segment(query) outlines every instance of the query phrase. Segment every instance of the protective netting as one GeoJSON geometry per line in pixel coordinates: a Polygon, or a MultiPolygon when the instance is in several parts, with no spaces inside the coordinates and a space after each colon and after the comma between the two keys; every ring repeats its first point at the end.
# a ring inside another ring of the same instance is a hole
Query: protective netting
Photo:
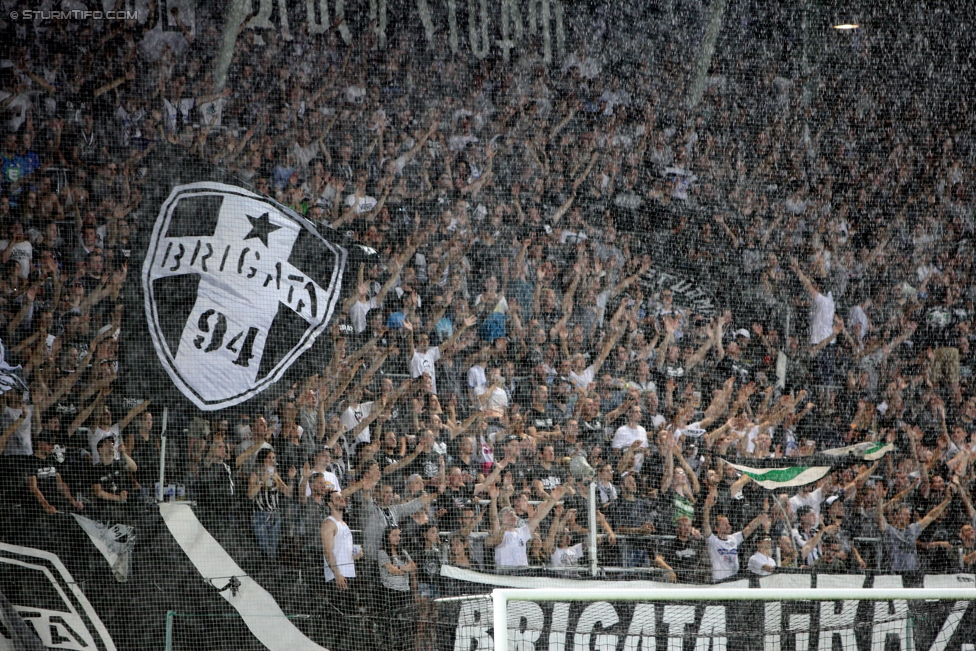
{"type": "MultiPolygon", "coordinates": [[[[976,455],[972,249],[972,25],[955,4],[898,3],[623,2],[366,0],[83,3],[65,0],[36,7],[7,2],[0,17],[0,236],[0,477],[0,590],[24,621],[3,608],[2,647],[27,648],[26,629],[51,648],[489,649],[483,600],[494,586],[587,586],[593,581],[699,584],[784,581],[803,590],[830,574],[861,584],[972,584],[976,550],[971,463],[976,455]]],[[[773,625],[764,607],[731,605],[721,611],[731,648],[802,648],[833,617],[820,604],[783,615],[783,642],[760,639],[773,625]]],[[[913,647],[959,649],[974,630],[968,603],[956,619],[920,604],[889,615],[909,627],[913,647]]],[[[527,630],[553,641],[552,621],[576,635],[585,606],[532,611],[527,630]]],[[[705,625],[708,606],[654,605],[658,625],[677,612],[688,646],[705,625]]],[[[882,621],[879,609],[862,603],[853,614],[856,647],[879,649],[868,632],[882,621]]],[[[609,638],[566,637],[576,648],[622,648],[622,622],[609,638]]],[[[630,626],[633,605],[616,615],[630,626]]]]}

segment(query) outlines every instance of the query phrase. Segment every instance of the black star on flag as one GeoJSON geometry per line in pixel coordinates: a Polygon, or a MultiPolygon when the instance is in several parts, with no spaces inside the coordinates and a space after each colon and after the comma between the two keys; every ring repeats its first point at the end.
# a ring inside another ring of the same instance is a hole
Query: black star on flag
{"type": "Polygon", "coordinates": [[[262,216],[256,218],[249,215],[246,215],[251,224],[251,231],[246,235],[244,239],[259,238],[266,247],[269,247],[268,238],[269,234],[281,228],[280,226],[275,225],[270,222],[269,213],[265,212],[262,216]]]}

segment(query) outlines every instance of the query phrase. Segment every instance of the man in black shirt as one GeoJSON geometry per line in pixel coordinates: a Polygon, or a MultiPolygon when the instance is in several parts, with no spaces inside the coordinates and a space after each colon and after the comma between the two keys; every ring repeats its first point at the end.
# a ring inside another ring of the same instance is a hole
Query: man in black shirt
{"type": "Polygon", "coordinates": [[[676,523],[676,539],[660,541],[654,561],[655,565],[666,571],[669,582],[694,583],[702,583],[707,575],[702,573],[700,569],[704,553],[704,547],[701,538],[693,538],[691,520],[686,516],[680,516],[676,523]]]}
{"type": "Polygon", "coordinates": [[[637,483],[634,473],[625,473],[621,485],[620,497],[606,504],[603,509],[607,516],[615,533],[634,537],[629,542],[627,553],[623,559],[624,567],[642,567],[647,565],[648,557],[646,549],[646,541],[641,537],[655,533],[657,514],[647,500],[637,497],[637,483]]]}
{"type": "Polygon", "coordinates": [[[60,509],[69,506],[78,511],[83,510],[84,505],[74,497],[60,475],[60,464],[53,454],[55,443],[55,433],[42,429],[34,438],[33,455],[29,457],[24,457],[24,474],[26,490],[29,498],[24,503],[37,515],[53,515],[60,509]]]}
{"type": "Polygon", "coordinates": [[[216,439],[210,444],[209,463],[200,473],[199,481],[201,506],[209,510],[220,511],[230,507],[235,494],[234,469],[228,461],[230,454],[226,440],[222,439],[216,439]]]}
{"type": "Polygon", "coordinates": [[[452,466],[447,474],[446,490],[436,498],[436,504],[437,522],[440,529],[446,531],[455,531],[462,528],[462,517],[465,510],[473,508],[474,503],[475,483],[464,484],[462,469],[457,466],[452,466]]]}
{"type": "Polygon", "coordinates": [[[548,494],[565,481],[567,477],[566,472],[562,467],[555,463],[555,452],[552,444],[547,443],[542,446],[539,463],[533,467],[529,474],[533,492],[536,498],[542,500],[548,499],[548,494]]]}
{"type": "Polygon", "coordinates": [[[525,421],[528,426],[533,427],[539,432],[552,432],[559,422],[558,416],[549,403],[549,393],[547,385],[540,385],[535,388],[532,397],[532,403],[526,411],[526,416],[525,421]]]}

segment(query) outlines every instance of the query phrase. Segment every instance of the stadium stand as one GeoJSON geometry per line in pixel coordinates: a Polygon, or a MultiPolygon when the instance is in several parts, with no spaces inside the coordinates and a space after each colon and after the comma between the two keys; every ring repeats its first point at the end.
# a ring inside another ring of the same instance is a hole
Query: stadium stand
{"type": "MultiPolygon", "coordinates": [[[[683,584],[814,585],[817,575],[844,575],[855,585],[927,585],[943,574],[971,582],[976,562],[973,211],[972,33],[952,5],[864,2],[858,30],[831,30],[838,7],[751,2],[570,3],[558,0],[309,2],[149,1],[94,8],[73,1],[33,10],[11,2],[0,19],[0,402],[0,590],[6,599],[0,635],[14,648],[48,648],[150,649],[461,649],[466,595],[485,595],[493,587],[613,580],[683,584]],[[713,20],[723,25],[702,65],[713,20]],[[240,29],[226,26],[243,5],[240,29]]],[[[763,614],[740,617],[744,650],[761,635],[763,614]]],[[[959,633],[972,642],[976,614],[967,610],[959,633]]]]}

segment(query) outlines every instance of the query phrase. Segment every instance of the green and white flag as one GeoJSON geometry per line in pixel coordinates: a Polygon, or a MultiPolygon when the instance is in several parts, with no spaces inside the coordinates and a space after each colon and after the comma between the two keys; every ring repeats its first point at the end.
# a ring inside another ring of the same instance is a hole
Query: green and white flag
{"type": "Polygon", "coordinates": [[[863,442],[858,444],[841,448],[829,449],[814,455],[803,457],[790,457],[775,459],[748,459],[749,466],[736,463],[726,459],[728,463],[741,472],[749,476],[761,486],[770,490],[804,485],[817,482],[829,473],[863,461],[873,462],[880,459],[890,451],[894,450],[894,445],[882,442],[863,442]]]}
{"type": "Polygon", "coordinates": [[[821,453],[833,457],[841,457],[852,456],[859,459],[870,461],[874,461],[882,458],[890,451],[894,450],[894,445],[889,443],[867,441],[851,446],[825,450],[821,453]]]}
{"type": "Polygon", "coordinates": [[[800,486],[817,482],[833,470],[833,466],[797,466],[773,468],[756,468],[737,464],[729,462],[734,468],[747,475],[764,488],[771,490],[789,487],[800,486]]]}

